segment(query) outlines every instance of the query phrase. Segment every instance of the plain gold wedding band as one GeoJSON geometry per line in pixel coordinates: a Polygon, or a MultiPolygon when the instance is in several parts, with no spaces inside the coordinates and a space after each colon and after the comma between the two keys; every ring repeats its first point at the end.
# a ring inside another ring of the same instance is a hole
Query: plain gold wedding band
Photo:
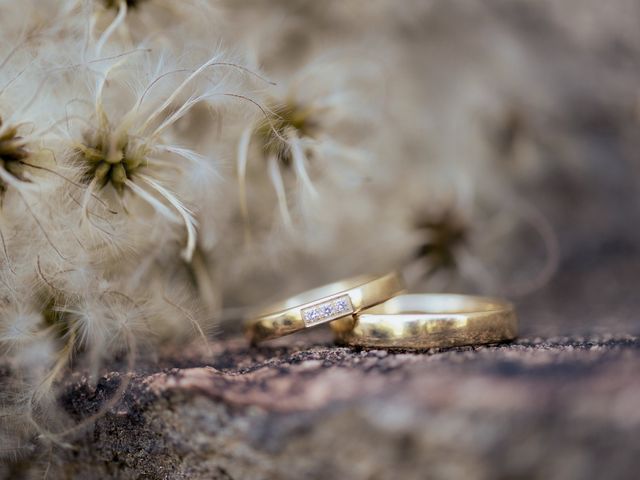
{"type": "Polygon", "coordinates": [[[510,303],[497,299],[470,295],[448,294],[410,294],[395,297],[382,304],[362,312],[354,317],[342,319],[331,324],[338,341],[352,346],[392,348],[407,348],[420,349],[494,343],[512,340],[517,336],[517,318],[514,308],[510,303]]]}
{"type": "Polygon", "coordinates": [[[246,322],[245,331],[250,341],[254,343],[290,334],[311,327],[336,320],[341,318],[350,317],[354,314],[383,302],[402,292],[404,288],[402,280],[397,273],[391,273],[380,277],[365,275],[333,283],[308,291],[267,307],[253,318],[246,322]]]}

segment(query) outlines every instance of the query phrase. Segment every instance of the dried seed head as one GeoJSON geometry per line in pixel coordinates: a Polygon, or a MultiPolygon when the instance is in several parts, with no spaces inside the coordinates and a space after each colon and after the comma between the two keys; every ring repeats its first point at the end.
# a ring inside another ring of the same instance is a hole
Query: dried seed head
{"type": "Polygon", "coordinates": [[[260,123],[255,130],[255,136],[260,142],[266,157],[274,155],[286,166],[291,165],[291,155],[288,145],[285,140],[292,131],[299,138],[312,136],[315,124],[311,117],[311,110],[293,102],[280,103],[271,108],[272,115],[260,123]]]}
{"type": "MultiPolygon", "coordinates": [[[[24,176],[25,166],[23,162],[30,155],[26,147],[26,143],[23,138],[18,135],[17,128],[4,126],[0,117],[0,168],[4,169],[9,174],[21,181],[28,181],[24,176]]],[[[0,181],[0,195],[6,191],[7,186],[5,182],[0,181]]]]}
{"type": "Polygon", "coordinates": [[[142,3],[147,0],[102,0],[103,5],[104,4],[105,8],[117,10],[124,1],[129,9],[137,7],[138,5],[142,3]]]}
{"type": "MultiPolygon", "coordinates": [[[[148,203],[159,213],[169,220],[184,223],[187,231],[187,243],[182,252],[182,257],[190,261],[196,242],[196,229],[197,223],[190,209],[180,200],[176,194],[162,184],[157,178],[164,165],[149,157],[155,147],[142,139],[137,139],[125,132],[118,133],[118,129],[111,129],[108,124],[89,134],[85,134],[83,142],[75,145],[75,156],[73,160],[81,171],[82,181],[88,186],[87,193],[110,185],[122,196],[125,192],[125,188],[148,203]],[[157,167],[149,169],[149,165],[157,167]]],[[[176,151],[178,155],[193,156],[193,152],[178,147],[164,146],[167,151],[176,151]]],[[[85,217],[89,214],[87,209],[88,203],[82,204],[85,217]]]]}
{"type": "Polygon", "coordinates": [[[431,214],[422,217],[416,222],[415,227],[422,235],[423,240],[416,253],[416,257],[429,263],[431,271],[455,268],[457,264],[456,257],[456,250],[468,240],[468,225],[453,209],[447,209],[436,215],[431,214]]]}
{"type": "Polygon", "coordinates": [[[117,192],[122,193],[126,182],[143,164],[145,152],[144,147],[135,147],[126,135],[117,137],[109,132],[100,131],[96,134],[87,136],[87,142],[77,147],[77,157],[79,162],[84,168],[84,179],[87,184],[94,183],[101,189],[110,183],[117,192]]]}

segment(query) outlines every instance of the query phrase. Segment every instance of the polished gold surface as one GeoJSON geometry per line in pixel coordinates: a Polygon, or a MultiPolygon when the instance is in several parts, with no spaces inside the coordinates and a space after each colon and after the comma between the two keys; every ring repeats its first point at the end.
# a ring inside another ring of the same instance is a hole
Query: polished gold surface
{"type": "Polygon", "coordinates": [[[517,318],[512,305],[500,300],[486,297],[452,294],[411,294],[398,296],[380,305],[362,312],[358,315],[333,322],[331,326],[340,342],[355,346],[395,348],[430,348],[492,343],[500,342],[514,339],[517,334],[517,318]]]}
{"type": "Polygon", "coordinates": [[[268,307],[246,323],[245,330],[250,341],[254,343],[290,334],[300,330],[346,317],[383,302],[402,292],[403,284],[398,274],[391,273],[382,277],[370,276],[360,276],[326,285],[303,293],[268,307]]]}

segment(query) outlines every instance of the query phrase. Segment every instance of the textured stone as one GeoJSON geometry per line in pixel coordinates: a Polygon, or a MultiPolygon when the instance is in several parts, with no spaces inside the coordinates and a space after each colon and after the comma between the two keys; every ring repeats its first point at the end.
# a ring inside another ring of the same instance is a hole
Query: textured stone
{"type": "MultiPolygon", "coordinates": [[[[256,479],[343,478],[363,479],[380,478],[543,478],[547,479],[632,478],[640,468],[640,375],[640,339],[631,336],[575,338],[523,339],[511,345],[459,348],[447,351],[409,352],[336,348],[321,333],[282,340],[271,346],[250,349],[243,339],[232,338],[214,346],[210,355],[195,349],[178,360],[167,355],[166,362],[183,366],[135,375],[121,401],[74,442],[74,450],[56,449],[48,471],[51,478],[231,478],[256,479]]],[[[116,389],[121,377],[112,373],[93,388],[80,379],[74,382],[62,400],[64,408],[78,420],[94,412],[116,389]]]]}

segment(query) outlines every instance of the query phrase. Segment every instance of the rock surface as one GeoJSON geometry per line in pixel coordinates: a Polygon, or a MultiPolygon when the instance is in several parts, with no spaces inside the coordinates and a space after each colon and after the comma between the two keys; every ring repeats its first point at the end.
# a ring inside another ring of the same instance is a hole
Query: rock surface
{"type": "MultiPolygon", "coordinates": [[[[423,352],[357,350],[335,346],[321,333],[284,339],[269,346],[250,349],[241,338],[229,338],[206,355],[196,347],[187,355],[165,359],[166,364],[181,367],[135,373],[122,399],[69,447],[56,449],[47,466],[49,478],[198,479],[261,479],[338,478],[361,479],[465,478],[474,479],[524,478],[566,479],[635,478],[640,469],[640,339],[632,336],[605,336],[582,338],[522,339],[513,344],[423,352]]],[[[122,376],[111,373],[94,388],[78,377],[62,400],[65,410],[78,420],[92,413],[116,390],[122,376]]],[[[8,478],[21,478],[34,468],[17,462],[8,472],[8,478]]]]}

